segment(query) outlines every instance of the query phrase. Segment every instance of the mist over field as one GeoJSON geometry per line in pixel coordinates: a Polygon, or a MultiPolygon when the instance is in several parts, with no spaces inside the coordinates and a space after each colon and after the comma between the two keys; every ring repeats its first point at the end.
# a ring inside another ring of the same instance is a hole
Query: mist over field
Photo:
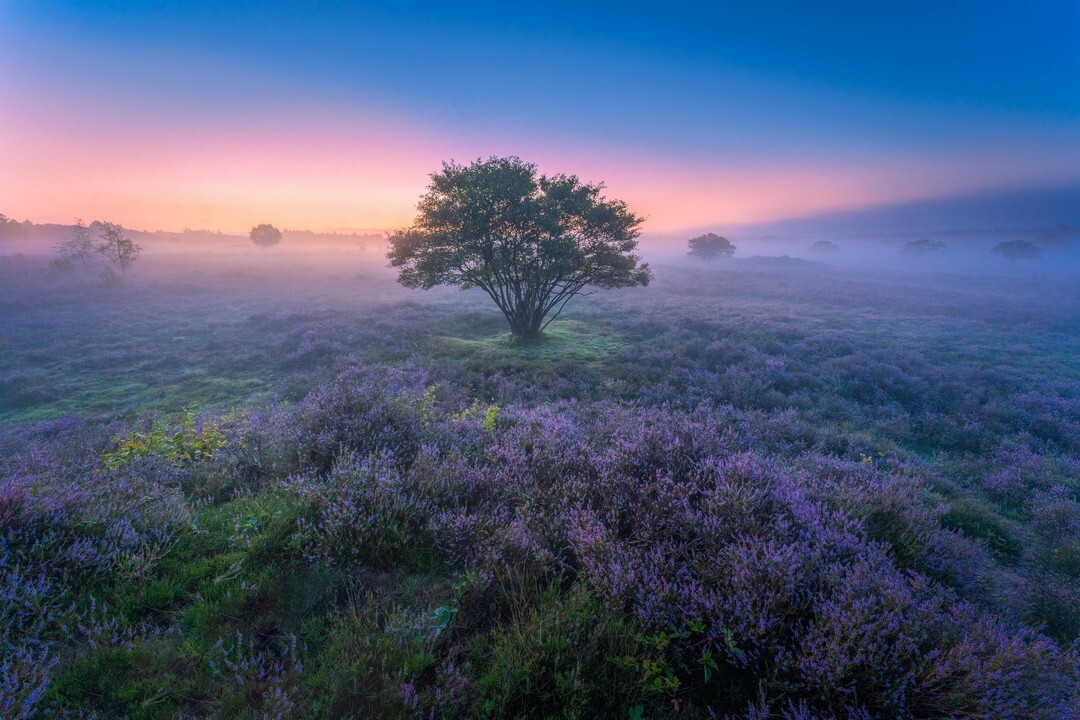
{"type": "Polygon", "coordinates": [[[0,1],[0,718],[530,720],[1060,720],[1080,718],[1080,88],[1080,7],[1074,2],[754,4],[515,3],[103,2],[96,0],[0,1]]]}

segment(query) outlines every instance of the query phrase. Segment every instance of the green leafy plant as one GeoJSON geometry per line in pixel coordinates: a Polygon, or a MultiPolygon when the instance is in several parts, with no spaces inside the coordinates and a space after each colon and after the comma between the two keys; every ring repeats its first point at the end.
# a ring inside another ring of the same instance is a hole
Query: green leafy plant
{"type": "Polygon", "coordinates": [[[459,413],[454,414],[453,419],[456,421],[461,421],[478,415],[482,415],[482,420],[481,425],[484,430],[490,431],[494,430],[501,410],[500,406],[492,404],[492,405],[483,406],[479,400],[474,400],[473,404],[465,410],[459,413]]]}
{"type": "Polygon", "coordinates": [[[426,633],[426,637],[433,640],[439,636],[448,626],[454,615],[458,613],[458,608],[450,605],[445,605],[437,608],[430,613],[427,619],[426,633]]]}
{"type": "Polygon", "coordinates": [[[225,446],[229,441],[222,421],[208,421],[199,423],[193,412],[188,410],[178,424],[169,425],[155,420],[147,432],[132,431],[127,437],[116,438],[117,449],[101,456],[107,468],[115,469],[138,458],[158,456],[177,466],[185,466],[211,457],[225,446]]]}
{"type": "Polygon", "coordinates": [[[425,426],[429,426],[433,423],[437,402],[436,393],[434,387],[428,387],[423,392],[418,410],[421,420],[425,426]]]}

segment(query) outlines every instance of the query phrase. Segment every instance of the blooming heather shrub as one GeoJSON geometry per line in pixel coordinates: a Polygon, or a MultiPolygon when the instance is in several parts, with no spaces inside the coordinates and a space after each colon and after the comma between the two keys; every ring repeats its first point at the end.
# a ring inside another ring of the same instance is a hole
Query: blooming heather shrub
{"type": "Polygon", "coordinates": [[[285,404],[272,404],[268,406],[244,411],[232,411],[226,417],[214,419],[215,425],[224,438],[224,442],[217,444],[213,453],[185,466],[180,476],[180,485],[186,495],[198,501],[221,503],[244,494],[258,492],[276,484],[286,477],[302,469],[298,455],[295,424],[295,409],[285,404]]]}
{"type": "Polygon", "coordinates": [[[290,435],[283,439],[294,451],[301,466],[314,468],[317,472],[328,472],[339,456],[350,453],[362,456],[390,451],[401,463],[410,464],[422,443],[424,422],[419,410],[421,399],[416,385],[399,386],[396,395],[386,382],[372,381],[356,369],[345,373],[332,384],[309,395],[291,414],[290,435]]]}
{"type": "Polygon", "coordinates": [[[38,709],[50,682],[59,658],[49,647],[40,645],[25,645],[17,647],[0,646],[0,716],[14,720],[27,720],[38,716],[38,709]]]}
{"type": "Polygon", "coordinates": [[[2,717],[32,718],[59,660],[55,647],[63,611],[58,607],[59,600],[51,582],[42,577],[27,576],[20,567],[10,565],[12,558],[5,552],[0,558],[0,709],[2,717]]]}
{"type": "Polygon", "coordinates": [[[458,663],[452,659],[438,668],[437,674],[428,691],[421,696],[414,685],[410,683],[402,684],[402,695],[406,707],[412,709],[415,716],[433,720],[445,718],[456,718],[465,715],[468,702],[468,694],[471,684],[469,678],[458,663]]]}
{"type": "MultiPolygon", "coordinates": [[[[833,338],[836,358],[807,360],[829,349],[779,326],[748,340],[719,339],[723,326],[706,322],[691,354],[676,352],[684,330],[669,327],[672,343],[610,381],[635,402],[616,400],[595,387],[597,370],[536,383],[512,368],[474,384],[466,366],[436,372],[353,370],[302,400],[215,419],[230,441],[180,464],[159,453],[138,453],[111,468],[100,459],[127,430],[60,422],[0,431],[0,685],[6,715],[56,714],[95,696],[73,694],[70,707],[55,698],[92,674],[117,685],[107,711],[154,715],[158,696],[187,716],[355,716],[378,709],[423,717],[586,716],[599,703],[615,717],[878,718],[1051,718],[1075,716],[1080,595],[1072,556],[1080,525],[1071,443],[1048,409],[1071,414],[1073,406],[1031,398],[1013,408],[972,395],[957,378],[911,356],[887,354],[853,337],[833,338]],[[923,443],[930,426],[955,429],[958,439],[923,443]]],[[[986,385],[1010,397],[1019,392],[1007,372],[986,385]]]]}
{"type": "Polygon", "coordinates": [[[74,468],[89,469],[96,466],[98,457],[122,429],[118,423],[107,424],[93,423],[69,417],[21,425],[5,425],[0,428],[0,457],[4,458],[4,474],[16,472],[56,472],[63,468],[70,469],[74,468]]]}
{"type": "MultiPolygon", "coordinates": [[[[71,583],[86,582],[91,578],[113,572],[141,574],[149,571],[160,556],[167,552],[176,531],[188,522],[191,512],[175,488],[164,487],[152,478],[155,468],[149,467],[145,476],[136,468],[130,467],[118,472],[100,472],[93,475],[18,477],[1,480],[6,501],[3,546],[11,564],[18,564],[35,572],[71,583]]],[[[157,475],[168,477],[167,471],[157,475]]]]}
{"type": "Polygon", "coordinates": [[[185,488],[197,497],[212,497],[220,501],[229,496],[249,490],[256,491],[276,482],[301,469],[297,450],[296,407],[285,403],[277,403],[232,414],[231,421],[226,426],[231,440],[210,458],[193,466],[185,480],[185,488]]]}
{"type": "Polygon", "coordinates": [[[894,563],[901,568],[916,571],[957,584],[966,583],[969,590],[975,581],[974,569],[970,564],[971,553],[958,545],[956,537],[942,528],[941,519],[947,509],[926,487],[922,478],[925,468],[911,463],[888,463],[886,468],[876,469],[867,455],[858,463],[819,456],[809,456],[803,464],[814,473],[815,479],[811,489],[818,501],[834,505],[861,522],[862,529],[868,538],[885,544],[894,563]]]}
{"type": "Polygon", "coordinates": [[[562,572],[573,561],[567,524],[560,519],[579,500],[606,491],[597,478],[597,461],[588,436],[569,413],[558,413],[549,408],[526,410],[511,408],[500,414],[500,429],[475,464],[463,465],[454,478],[453,492],[448,494],[431,521],[436,543],[447,554],[466,565],[487,568],[526,563],[543,574],[562,572]]]}
{"type": "MultiPolygon", "coordinates": [[[[404,472],[399,470],[393,454],[384,451],[381,455],[362,457],[351,454],[340,457],[326,478],[295,478],[289,482],[289,489],[298,493],[310,503],[310,510],[299,520],[295,538],[307,559],[317,563],[342,567],[359,564],[380,567],[392,567],[405,561],[411,553],[421,552],[430,545],[427,529],[428,519],[435,511],[441,477],[438,472],[404,472]]],[[[428,455],[413,466],[434,465],[434,449],[420,451],[428,455]]]]}
{"type": "Polygon", "coordinates": [[[650,481],[631,477],[615,479],[634,512],[620,519],[621,523],[581,528],[576,535],[578,553],[588,581],[621,612],[628,612],[650,633],[669,631],[687,632],[697,625],[697,649],[724,658],[730,666],[755,672],[772,663],[807,609],[811,590],[818,584],[823,565],[843,558],[855,545],[854,524],[841,520],[828,524],[826,512],[808,501],[796,487],[775,484],[770,477],[775,469],[751,454],[709,463],[682,480],[663,474],[650,481]]]}
{"type": "Polygon", "coordinates": [[[1049,491],[1032,493],[1028,508],[1032,529],[1043,539],[1045,556],[1043,559],[1050,568],[1067,575],[1080,578],[1080,503],[1073,499],[1074,494],[1064,487],[1058,486],[1049,491]]]}
{"type": "Polygon", "coordinates": [[[869,552],[846,565],[832,568],[827,591],[814,600],[813,620],[806,626],[798,645],[797,672],[807,693],[830,708],[861,707],[876,716],[904,717],[912,701],[911,695],[923,668],[924,659],[937,643],[945,629],[939,626],[945,599],[931,589],[922,577],[898,574],[880,554],[869,552]]]}
{"type": "Polygon", "coordinates": [[[1013,511],[1022,509],[1034,493],[1043,492],[1059,487],[1064,492],[1080,500],[1080,463],[1073,459],[1041,454],[1026,445],[1011,444],[999,447],[993,455],[988,467],[980,482],[980,489],[998,504],[1013,511]]]}
{"type": "Polygon", "coordinates": [[[100,648],[112,648],[130,651],[134,649],[138,642],[161,633],[161,628],[143,623],[127,623],[107,606],[92,596],[81,608],[73,604],[67,611],[67,620],[66,631],[78,644],[93,650],[100,648]]]}
{"type": "Polygon", "coordinates": [[[60,424],[71,436],[58,432],[58,424],[44,424],[29,434],[21,452],[10,455],[0,470],[0,662],[3,668],[4,697],[12,716],[32,717],[61,656],[61,647],[71,642],[91,646],[98,642],[121,645],[142,629],[129,627],[96,611],[91,600],[90,611],[80,607],[77,596],[118,578],[146,577],[174,545],[176,533],[190,522],[190,509],[176,488],[176,474],[166,465],[151,459],[139,459],[113,471],[101,466],[98,452],[106,440],[83,424],[60,424]],[[68,442],[83,451],[71,452],[68,442]]]}
{"type": "Polygon", "coordinates": [[[1075,382],[1069,394],[1053,394],[1033,391],[1020,394],[1012,398],[1017,425],[1041,440],[1051,444],[1075,455],[1080,452],[1080,397],[1075,382]]]}
{"type": "Polygon", "coordinates": [[[992,616],[979,614],[968,605],[958,604],[944,612],[941,626],[944,636],[937,639],[931,662],[925,664],[911,707],[913,715],[981,718],[1056,718],[1077,717],[1080,712],[1080,695],[1077,691],[1078,658],[1075,651],[1062,651],[1053,641],[1030,630],[1006,623],[992,616]]]}
{"type": "MultiPolygon", "coordinates": [[[[570,418],[509,410],[499,441],[460,487],[457,510],[443,510],[432,520],[437,541],[462,562],[478,564],[495,577],[499,566],[526,561],[547,568],[548,576],[580,577],[610,611],[633,622],[648,637],[667,637],[663,660],[676,673],[661,690],[684,702],[698,702],[760,684],[800,694],[806,709],[905,718],[917,703],[945,702],[918,684],[949,645],[952,598],[923,576],[905,572],[893,562],[903,557],[943,574],[984,557],[954,551],[955,538],[937,523],[941,511],[920,488],[912,469],[885,473],[863,463],[836,463],[822,457],[799,471],[750,453],[713,455],[732,443],[731,433],[680,433],[718,419],[624,411],[619,433],[598,450],[570,418]],[[722,678],[689,695],[678,687],[700,686],[701,657],[715,658],[722,678]]],[[[1075,657],[1055,649],[1054,662],[1067,669],[1075,657]]],[[[1034,704],[1030,711],[1050,718],[1054,704],[1034,704]]],[[[1066,672],[1051,683],[1060,699],[1066,672]]],[[[991,701],[982,696],[970,699],[967,708],[991,701]]],[[[1045,638],[1030,647],[1054,648],[1045,638]]]]}

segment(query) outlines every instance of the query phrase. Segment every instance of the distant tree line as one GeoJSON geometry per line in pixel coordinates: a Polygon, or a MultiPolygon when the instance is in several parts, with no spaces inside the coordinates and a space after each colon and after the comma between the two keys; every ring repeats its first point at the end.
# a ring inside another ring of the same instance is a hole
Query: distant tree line
{"type": "Polygon", "coordinates": [[[0,238],[13,238],[22,237],[25,233],[25,229],[23,225],[17,221],[8,217],[4,214],[0,214],[0,238]]]}

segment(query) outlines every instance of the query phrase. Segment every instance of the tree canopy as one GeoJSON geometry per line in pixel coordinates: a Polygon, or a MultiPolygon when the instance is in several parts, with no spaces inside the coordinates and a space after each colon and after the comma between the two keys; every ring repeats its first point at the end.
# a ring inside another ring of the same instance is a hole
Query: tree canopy
{"type": "Polygon", "coordinates": [[[440,172],[433,173],[427,191],[418,202],[418,214],[412,226],[389,236],[388,260],[399,271],[399,282],[407,287],[429,289],[439,284],[482,289],[502,311],[514,334],[526,340],[538,336],[561,312],[571,298],[592,288],[612,288],[647,285],[653,275],[635,252],[643,219],[630,211],[624,202],[602,197],[603,184],[584,183],[573,175],[539,175],[535,165],[514,157],[493,157],[466,165],[445,162],[440,172]]]}
{"type": "Polygon", "coordinates": [[[708,262],[719,256],[731,257],[737,248],[726,238],[712,233],[708,233],[692,238],[688,242],[689,250],[688,254],[708,262]]]}
{"type": "Polygon", "coordinates": [[[259,247],[268,248],[280,243],[282,235],[280,230],[270,224],[259,224],[251,229],[249,236],[253,243],[259,247]]]}

